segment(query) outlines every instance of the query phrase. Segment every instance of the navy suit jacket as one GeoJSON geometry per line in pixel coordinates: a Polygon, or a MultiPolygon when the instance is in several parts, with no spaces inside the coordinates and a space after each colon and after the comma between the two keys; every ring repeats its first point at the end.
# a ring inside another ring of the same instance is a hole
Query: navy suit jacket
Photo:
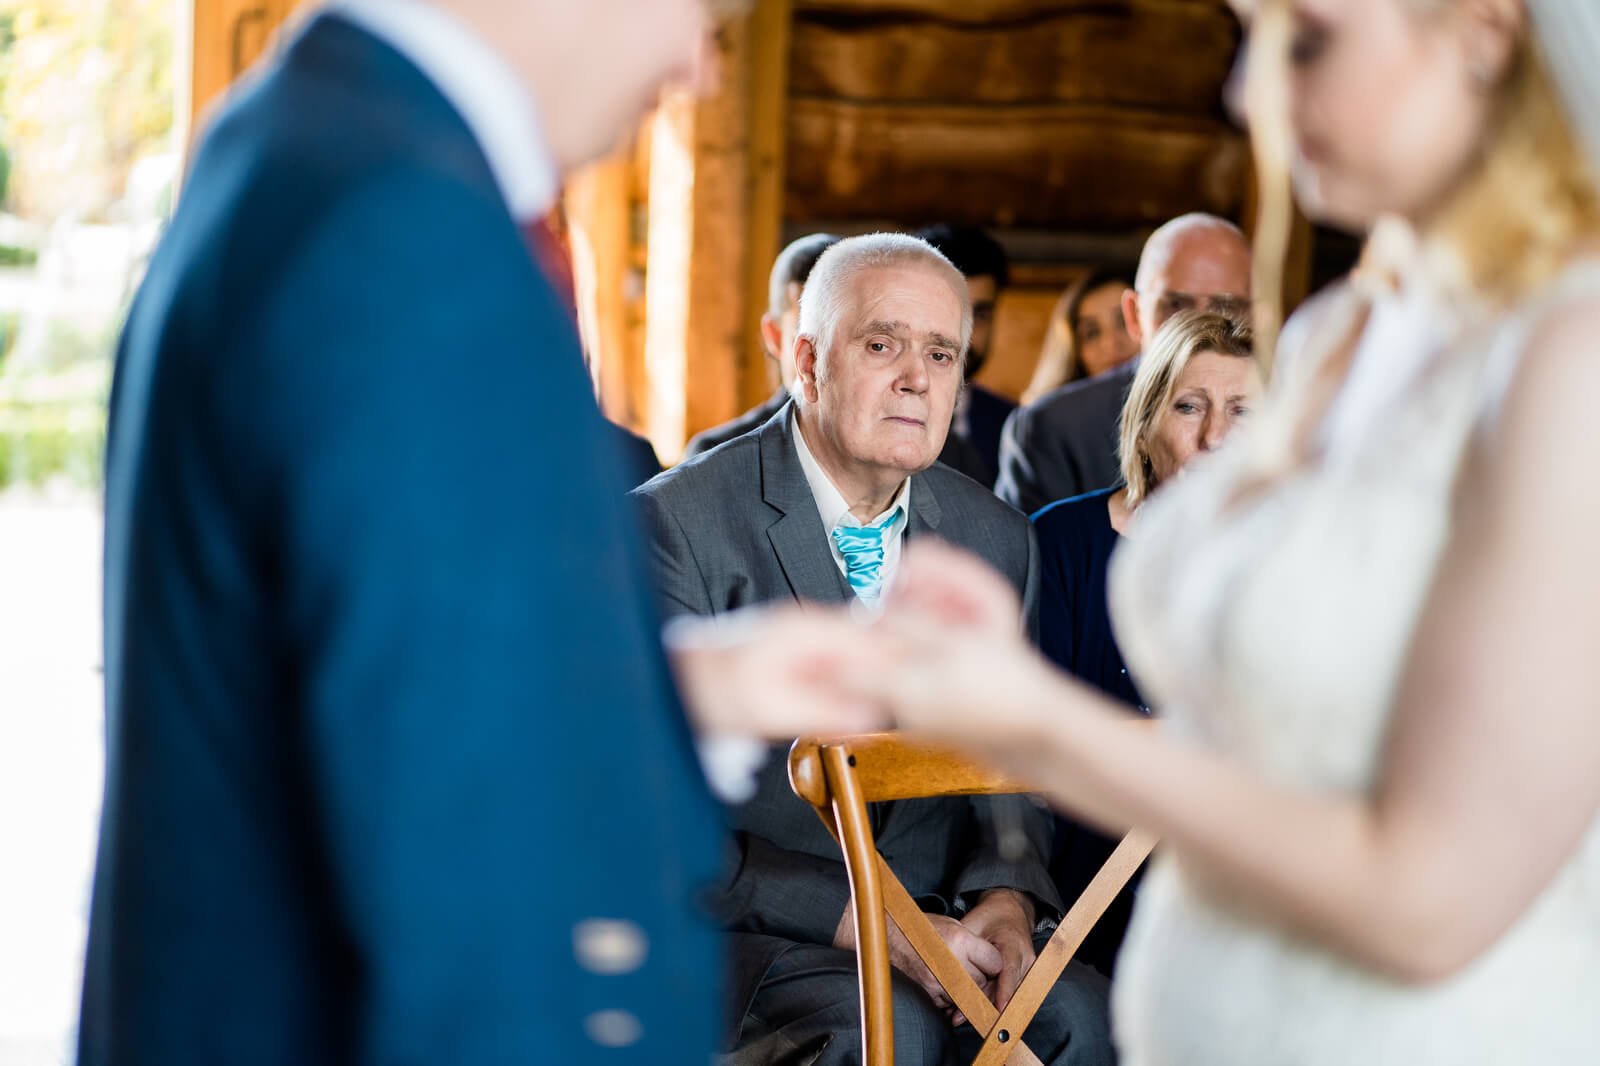
{"type": "Polygon", "coordinates": [[[348,22],[322,16],[221,115],[198,154],[179,209],[134,303],[118,354],[108,452],[106,567],[107,775],[78,1050],[83,1065],[705,1062],[716,1043],[719,937],[693,898],[720,870],[719,822],[670,681],[615,436],[597,414],[568,313],[536,270],[478,146],[458,114],[410,62],[348,22]]]}
{"type": "Polygon", "coordinates": [[[1001,437],[1006,420],[1019,406],[1003,396],[981,386],[970,383],[965,431],[967,437],[991,474],[988,483],[993,484],[995,474],[1000,468],[1001,437]]]}
{"type": "Polygon", "coordinates": [[[1096,376],[1072,382],[1013,412],[1005,422],[1000,448],[1000,466],[995,491],[1001,498],[1023,511],[1031,514],[1051,503],[1118,484],[1121,480],[1118,455],[1120,415],[1138,368],[1136,359],[1096,376]]]}

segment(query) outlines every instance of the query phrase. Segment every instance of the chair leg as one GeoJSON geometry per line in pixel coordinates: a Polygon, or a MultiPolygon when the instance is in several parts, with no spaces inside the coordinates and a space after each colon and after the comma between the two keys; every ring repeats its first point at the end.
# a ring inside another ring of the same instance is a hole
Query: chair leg
{"type": "Polygon", "coordinates": [[[891,976],[887,945],[887,925],[877,867],[877,853],[861,793],[850,766],[848,749],[826,745],[821,752],[855,907],[856,937],[862,1002],[863,1066],[893,1066],[894,1049],[891,976]]]}

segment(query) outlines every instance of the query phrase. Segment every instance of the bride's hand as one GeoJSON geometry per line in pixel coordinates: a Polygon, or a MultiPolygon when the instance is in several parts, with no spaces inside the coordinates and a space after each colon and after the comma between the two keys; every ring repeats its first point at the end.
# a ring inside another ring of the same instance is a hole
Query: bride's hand
{"type": "Polygon", "coordinates": [[[1048,667],[1027,643],[1022,633],[1020,600],[1008,581],[975,556],[940,543],[925,542],[909,546],[876,627],[890,650],[888,665],[852,679],[863,697],[891,707],[898,725],[972,750],[1008,752],[1036,725],[1038,694],[1047,684],[1048,667]]]}
{"type": "Polygon", "coordinates": [[[1022,606],[1013,586],[997,571],[975,555],[941,542],[929,540],[909,545],[885,603],[885,618],[893,621],[918,620],[981,637],[986,634],[1001,639],[1019,635],[1022,606]]]}
{"type": "Polygon", "coordinates": [[[667,652],[691,717],[701,733],[783,739],[809,733],[863,733],[886,727],[888,714],[879,702],[842,682],[845,677],[869,672],[884,661],[875,638],[843,609],[790,606],[745,609],[715,618],[679,618],[669,625],[664,635],[667,652]]]}

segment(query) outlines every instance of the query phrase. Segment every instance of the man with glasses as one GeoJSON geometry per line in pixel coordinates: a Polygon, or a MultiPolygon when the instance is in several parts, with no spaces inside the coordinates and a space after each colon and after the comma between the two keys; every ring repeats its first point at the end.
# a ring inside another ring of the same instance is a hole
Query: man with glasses
{"type": "MultiPolygon", "coordinates": [[[[1118,479],[1117,435],[1119,414],[1140,360],[1136,359],[1096,377],[1067,384],[1011,414],[1002,435],[997,495],[1030,515],[1048,503],[1112,485],[1118,479]]],[[[1235,224],[1214,216],[1195,213],[1170,220],[1151,235],[1142,252],[1134,289],[1123,294],[1123,316],[1130,334],[1142,347],[1169,318],[1181,311],[1199,308],[1247,318],[1250,308],[1251,252],[1244,235],[1235,224]]]]}

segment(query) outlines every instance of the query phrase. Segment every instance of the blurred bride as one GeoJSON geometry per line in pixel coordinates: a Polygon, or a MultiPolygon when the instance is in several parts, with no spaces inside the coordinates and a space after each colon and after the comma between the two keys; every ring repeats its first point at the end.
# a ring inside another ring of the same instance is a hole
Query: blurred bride
{"type": "Polygon", "coordinates": [[[902,725],[966,745],[1042,786],[1058,805],[1110,831],[1141,824],[1164,838],[1120,962],[1114,1010],[1124,1064],[1600,1064],[1600,203],[1600,2],[1580,0],[1235,0],[1252,36],[1243,89],[1253,133],[1267,163],[1291,161],[1301,202],[1317,218],[1375,232],[1363,284],[1327,300],[1291,334],[1307,339],[1254,423],[1147,507],[1112,567],[1112,609],[1126,659],[1166,723],[1157,733],[1131,727],[1121,707],[1052,669],[1016,635],[1010,588],[971,559],[937,547],[912,548],[882,627],[899,642],[900,666],[852,683],[890,706],[902,725]]]}

